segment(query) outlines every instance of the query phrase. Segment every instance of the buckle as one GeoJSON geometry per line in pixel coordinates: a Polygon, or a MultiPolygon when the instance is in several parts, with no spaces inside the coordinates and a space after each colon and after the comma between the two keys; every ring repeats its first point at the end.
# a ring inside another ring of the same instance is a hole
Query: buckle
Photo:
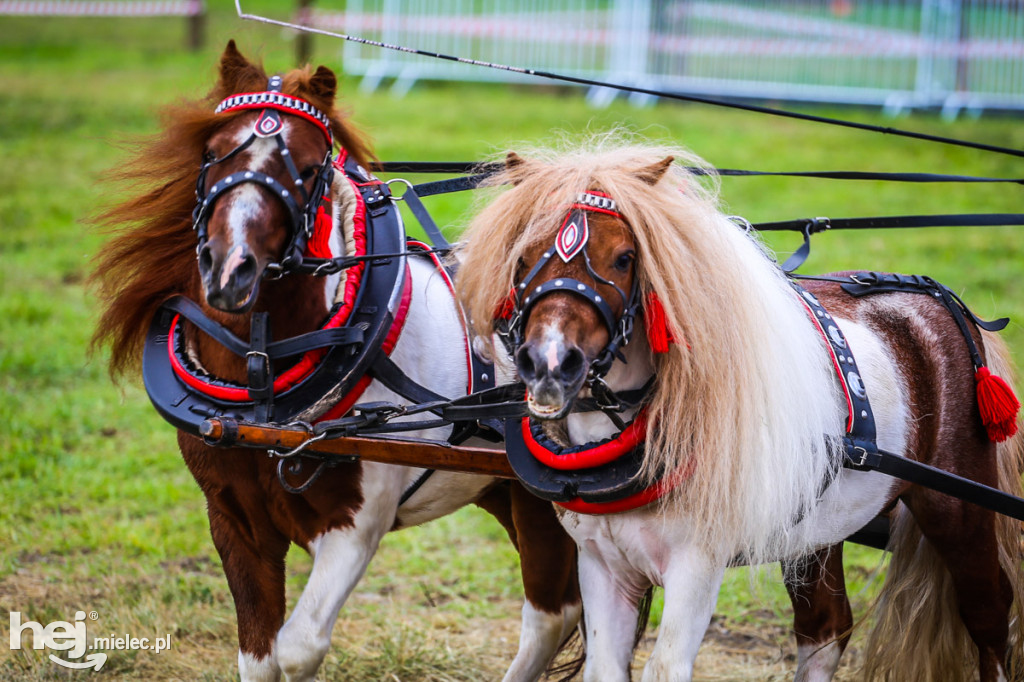
{"type": "Polygon", "coordinates": [[[247,362],[253,357],[257,357],[262,359],[264,364],[263,367],[263,371],[264,375],[268,374],[270,370],[270,359],[267,353],[262,351],[258,351],[250,350],[246,355],[247,362]]]}
{"type": "Polygon", "coordinates": [[[824,216],[820,216],[809,220],[804,230],[810,234],[814,234],[825,231],[831,228],[831,223],[830,218],[824,216]]]}

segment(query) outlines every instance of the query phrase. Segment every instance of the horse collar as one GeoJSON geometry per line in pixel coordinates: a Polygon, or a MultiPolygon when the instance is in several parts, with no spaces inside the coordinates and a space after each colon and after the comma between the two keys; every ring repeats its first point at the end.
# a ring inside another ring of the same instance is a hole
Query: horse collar
{"type": "MultiPolygon", "coordinates": [[[[204,419],[227,414],[245,421],[285,423],[297,419],[306,420],[347,411],[370,382],[369,370],[380,354],[388,354],[397,341],[409,304],[410,286],[405,257],[389,257],[377,261],[361,260],[349,268],[342,301],[334,307],[322,329],[300,336],[272,342],[264,337],[260,348],[240,340],[202,313],[197,305],[179,297],[164,304],[155,315],[148,332],[143,355],[143,376],[148,395],[162,416],[177,427],[195,435],[204,419]],[[234,384],[209,375],[193,361],[183,336],[183,317],[236,354],[247,358],[251,373],[248,385],[234,384]],[[300,361],[274,376],[272,360],[299,357],[300,361]]],[[[338,165],[357,194],[353,232],[358,256],[395,253],[405,250],[404,227],[386,186],[368,175],[343,150],[338,165]]]]}

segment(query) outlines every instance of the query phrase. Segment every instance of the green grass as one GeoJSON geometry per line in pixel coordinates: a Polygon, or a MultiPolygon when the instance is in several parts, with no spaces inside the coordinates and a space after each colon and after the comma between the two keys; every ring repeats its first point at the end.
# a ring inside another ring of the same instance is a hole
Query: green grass
{"type": "MultiPolygon", "coordinates": [[[[43,655],[7,651],[5,610],[44,622],[70,619],[78,609],[98,611],[97,631],[126,632],[142,636],[173,632],[175,646],[162,656],[113,653],[105,671],[136,679],[231,679],[235,674],[234,614],[206,524],[204,501],[178,456],[172,429],[159,419],[136,381],[115,388],[106,376],[103,354],[87,356],[87,343],[98,311],[84,281],[105,238],[86,222],[121,191],[101,181],[144,135],[153,134],[162,104],[204,93],[213,81],[216,57],[228,37],[236,37],[245,53],[264,56],[271,70],[292,66],[294,38],[277,30],[238,21],[227,6],[211,8],[208,47],[196,54],[183,51],[184,22],[176,20],[0,19],[0,371],[0,641],[0,678],[38,680],[60,676],[43,655]]],[[[722,110],[666,104],[639,110],[619,102],[604,110],[590,109],[575,89],[423,84],[403,99],[359,92],[357,80],[343,77],[340,89],[356,123],[371,134],[382,160],[467,160],[551,141],[556,130],[571,136],[620,126],[644,135],[683,143],[718,166],[782,170],[832,169],[905,170],[1003,176],[1024,176],[1019,159],[722,110]]],[[[328,679],[469,679],[494,676],[515,650],[515,622],[520,596],[515,555],[497,524],[477,510],[466,510],[429,526],[391,535],[343,613],[323,675],[328,679]]],[[[1024,248],[1018,228],[987,228],[825,234],[817,237],[805,272],[866,268],[927,273],[961,291],[980,316],[1024,318],[1024,248]]],[[[1021,210],[1020,186],[910,185],[771,179],[723,179],[723,196],[729,210],[757,221],[821,215],[840,216],[1021,210]]],[[[720,616],[738,626],[785,629],[788,602],[776,580],[751,593],[745,573],[731,571],[720,601],[720,616]]],[[[946,124],[928,115],[895,122],[916,130],[1023,148],[1024,130],[1015,119],[987,119],[946,124]]],[[[428,200],[438,222],[453,233],[468,219],[470,195],[428,200]]],[[[857,549],[847,558],[859,609],[879,554],[857,549]]],[[[310,560],[295,550],[290,556],[289,599],[298,598],[310,560]]],[[[318,37],[315,61],[338,68],[340,45],[318,37]]],[[[1019,358],[1024,356],[1024,330],[1014,321],[1004,335],[1019,358]]],[[[894,124],[869,111],[825,111],[867,122],[894,124]]],[[[768,241],[784,252],[796,247],[794,236],[773,236],[768,241]]],[[[254,12],[277,6],[251,2],[254,12]]]]}

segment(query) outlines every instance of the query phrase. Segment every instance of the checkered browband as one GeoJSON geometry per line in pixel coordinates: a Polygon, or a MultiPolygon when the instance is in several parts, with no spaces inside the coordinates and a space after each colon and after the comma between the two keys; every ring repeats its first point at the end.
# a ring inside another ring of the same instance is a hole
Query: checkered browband
{"type": "Polygon", "coordinates": [[[215,114],[244,109],[259,109],[270,108],[302,116],[319,126],[327,138],[329,143],[333,144],[329,118],[323,113],[307,101],[277,92],[268,91],[255,93],[244,93],[231,96],[223,100],[215,109],[215,114]]]}
{"type": "Polygon", "coordinates": [[[577,196],[576,203],[588,207],[613,212],[617,212],[617,206],[615,200],[609,197],[603,195],[590,193],[582,193],[577,196]]]}

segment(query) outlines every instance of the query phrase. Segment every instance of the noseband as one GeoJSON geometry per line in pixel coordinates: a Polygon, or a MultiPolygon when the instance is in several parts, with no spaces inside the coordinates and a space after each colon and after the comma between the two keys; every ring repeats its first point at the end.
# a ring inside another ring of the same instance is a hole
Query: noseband
{"type": "Polygon", "coordinates": [[[197,180],[196,191],[197,204],[193,212],[193,227],[198,237],[197,253],[207,243],[207,224],[217,199],[230,189],[249,182],[264,186],[284,204],[288,211],[290,222],[290,239],[280,262],[268,265],[267,272],[279,273],[293,269],[302,261],[306,245],[312,234],[317,214],[333,180],[334,169],[331,157],[333,142],[329,118],[305,100],[281,93],[282,79],[276,75],[270,78],[265,92],[239,94],[224,99],[215,110],[216,114],[252,109],[261,110],[250,136],[226,155],[203,164],[197,180]],[[319,127],[327,140],[327,149],[311,191],[307,193],[303,181],[285,141],[283,133],[284,126],[279,112],[303,118],[319,127]],[[216,183],[206,192],[206,178],[210,168],[234,157],[252,145],[257,138],[273,138],[292,180],[292,187],[287,187],[269,175],[255,170],[244,170],[230,175],[216,183]],[[296,193],[301,197],[302,205],[296,199],[296,193]]]}
{"type": "Polygon", "coordinates": [[[513,305],[506,335],[513,350],[522,344],[529,315],[540,299],[554,292],[563,292],[582,297],[596,309],[609,334],[609,342],[593,361],[587,381],[592,386],[607,374],[616,358],[622,358],[621,350],[629,341],[632,335],[635,317],[641,303],[639,284],[635,277],[628,295],[616,284],[598,274],[592,266],[587,247],[590,235],[587,217],[588,212],[601,213],[624,220],[612,198],[602,192],[593,191],[580,194],[572,205],[556,237],[553,248],[547,249],[523,280],[514,287],[513,305]],[[623,304],[623,313],[617,317],[608,302],[594,287],[573,278],[561,277],[534,286],[532,281],[556,253],[567,264],[581,254],[587,272],[596,282],[610,286],[616,291],[623,304]]]}

